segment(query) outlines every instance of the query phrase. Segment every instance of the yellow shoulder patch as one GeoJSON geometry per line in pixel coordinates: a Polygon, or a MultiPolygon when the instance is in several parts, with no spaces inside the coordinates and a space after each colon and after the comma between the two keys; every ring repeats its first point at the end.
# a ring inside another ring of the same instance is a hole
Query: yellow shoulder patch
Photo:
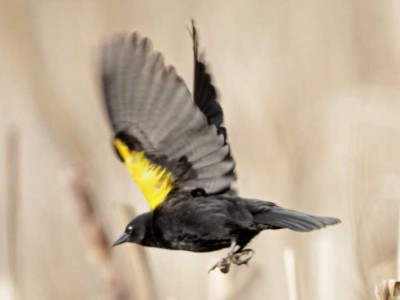
{"type": "Polygon", "coordinates": [[[168,170],[158,165],[154,164],[145,156],[144,152],[131,151],[126,144],[119,139],[115,139],[114,144],[129,171],[147,200],[150,206],[151,210],[155,210],[160,204],[162,204],[173,187],[173,176],[168,170]]]}

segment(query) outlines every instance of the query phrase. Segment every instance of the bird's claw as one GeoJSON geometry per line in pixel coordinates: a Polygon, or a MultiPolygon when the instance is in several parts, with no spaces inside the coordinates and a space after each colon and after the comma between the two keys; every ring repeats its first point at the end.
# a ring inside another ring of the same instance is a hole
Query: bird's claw
{"type": "Polygon", "coordinates": [[[255,252],[251,249],[245,249],[240,252],[235,253],[231,253],[226,257],[223,258],[215,264],[210,268],[209,273],[217,268],[223,273],[225,273],[225,274],[229,272],[231,263],[232,263],[239,266],[244,264],[248,265],[249,260],[251,259],[255,252]],[[244,256],[247,258],[242,258],[244,256]]]}
{"type": "Polygon", "coordinates": [[[247,265],[248,265],[248,263],[253,256],[255,252],[251,249],[244,249],[244,250],[238,253],[235,253],[230,256],[230,262],[232,262],[234,264],[239,266],[244,264],[247,265]],[[244,256],[246,258],[241,258],[244,256]],[[246,257],[247,256],[249,257],[246,257]]]}
{"type": "Polygon", "coordinates": [[[226,274],[227,273],[229,272],[230,266],[229,256],[222,259],[215,264],[209,269],[208,273],[209,273],[214,270],[214,269],[219,268],[221,272],[226,274]]]}

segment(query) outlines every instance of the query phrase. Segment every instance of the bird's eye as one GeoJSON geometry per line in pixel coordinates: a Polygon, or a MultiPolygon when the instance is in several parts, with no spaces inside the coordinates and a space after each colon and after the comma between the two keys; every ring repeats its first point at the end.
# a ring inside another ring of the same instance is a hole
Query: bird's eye
{"type": "Polygon", "coordinates": [[[131,234],[133,231],[133,227],[132,226],[128,226],[126,230],[127,235],[128,234],[131,234]]]}

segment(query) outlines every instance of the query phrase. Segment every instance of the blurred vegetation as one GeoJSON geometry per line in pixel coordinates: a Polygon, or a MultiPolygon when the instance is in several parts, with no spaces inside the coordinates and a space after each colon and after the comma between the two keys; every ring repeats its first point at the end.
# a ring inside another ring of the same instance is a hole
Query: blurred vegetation
{"type": "Polygon", "coordinates": [[[370,299],[374,297],[374,287],[383,279],[396,277],[396,248],[400,191],[400,35],[400,1],[261,1],[255,2],[209,1],[85,1],[3,0],[0,7],[0,299],[293,299],[294,295],[301,299],[370,299]],[[229,138],[238,167],[238,187],[241,194],[276,202],[282,205],[316,214],[337,216],[343,220],[342,225],[307,235],[281,231],[262,234],[252,245],[257,253],[249,268],[238,268],[228,276],[206,273],[220,253],[199,254],[140,248],[133,244],[110,250],[110,241],[117,237],[124,225],[135,213],[147,210],[146,204],[133,182],[112,152],[110,131],[103,110],[97,72],[98,46],[105,35],[120,31],[137,31],[152,38],[155,48],[165,54],[166,61],[174,65],[191,88],[192,80],[191,41],[186,29],[191,16],[196,20],[199,30],[201,47],[206,53],[224,107],[229,138]],[[295,267],[285,267],[284,249],[290,249],[295,267]],[[296,278],[296,293],[291,293],[287,278],[296,278]]]}

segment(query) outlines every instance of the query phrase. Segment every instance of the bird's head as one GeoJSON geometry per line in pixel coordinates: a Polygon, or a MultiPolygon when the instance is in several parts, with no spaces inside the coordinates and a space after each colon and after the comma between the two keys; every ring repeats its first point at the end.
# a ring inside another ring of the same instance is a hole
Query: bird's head
{"type": "Polygon", "coordinates": [[[130,222],[128,224],[125,229],[124,233],[114,242],[112,246],[116,246],[126,242],[141,244],[145,237],[147,228],[148,226],[151,222],[151,215],[149,216],[148,214],[144,214],[137,217],[130,222]]]}

